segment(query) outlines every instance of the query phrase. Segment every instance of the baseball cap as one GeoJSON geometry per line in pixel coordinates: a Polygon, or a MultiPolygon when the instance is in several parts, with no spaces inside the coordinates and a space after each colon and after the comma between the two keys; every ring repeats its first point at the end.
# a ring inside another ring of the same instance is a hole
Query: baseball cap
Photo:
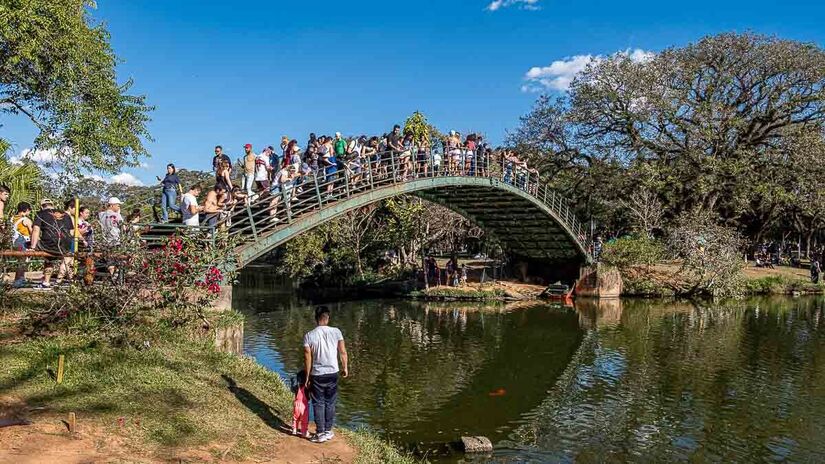
{"type": "Polygon", "coordinates": [[[118,205],[122,204],[122,201],[116,197],[110,197],[107,203],[107,204],[112,205],[118,205]]]}
{"type": "Polygon", "coordinates": [[[51,199],[47,198],[43,198],[40,202],[40,206],[42,207],[48,204],[49,205],[53,205],[53,201],[51,199]]]}
{"type": "Polygon", "coordinates": [[[244,148],[252,148],[252,145],[248,143],[244,145],[244,148]]]}

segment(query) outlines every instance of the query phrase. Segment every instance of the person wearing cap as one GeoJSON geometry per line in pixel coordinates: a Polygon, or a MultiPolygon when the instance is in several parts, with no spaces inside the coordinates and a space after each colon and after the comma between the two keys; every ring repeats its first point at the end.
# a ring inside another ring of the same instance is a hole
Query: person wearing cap
{"type": "Polygon", "coordinates": [[[255,169],[257,156],[252,150],[251,144],[245,144],[245,155],[243,159],[244,174],[243,179],[243,189],[248,196],[252,195],[255,178],[255,169]]]}
{"type": "Polygon", "coordinates": [[[269,155],[264,151],[257,155],[255,162],[255,175],[254,179],[258,189],[259,193],[263,194],[269,190],[270,184],[269,179],[271,168],[269,161],[269,155]]]}
{"type": "Polygon", "coordinates": [[[45,198],[41,202],[41,210],[34,219],[31,240],[31,249],[45,252],[51,255],[44,262],[43,278],[40,288],[50,288],[52,275],[56,261],[61,260],[63,256],[70,253],[73,229],[73,222],[64,211],[54,209],[52,200],[45,198]]]}
{"type": "Polygon", "coordinates": [[[336,158],[343,160],[345,153],[346,155],[347,142],[342,136],[340,132],[336,132],[334,142],[334,151],[336,158]]]}
{"type": "MultiPolygon", "coordinates": [[[[107,208],[97,216],[101,226],[102,235],[101,240],[104,247],[110,249],[118,247],[121,243],[121,233],[124,221],[121,212],[122,201],[116,197],[110,197],[107,203],[107,208]]],[[[114,278],[117,262],[112,258],[107,258],[107,265],[110,275],[114,278]]]]}

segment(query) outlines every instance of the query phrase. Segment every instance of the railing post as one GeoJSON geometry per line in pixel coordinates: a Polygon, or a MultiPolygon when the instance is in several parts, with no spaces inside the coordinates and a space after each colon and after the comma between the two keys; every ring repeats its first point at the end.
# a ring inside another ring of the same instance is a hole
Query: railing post
{"type": "Polygon", "coordinates": [[[396,183],[397,176],[395,158],[395,150],[391,150],[390,153],[391,153],[391,157],[390,157],[392,169],[391,171],[392,173],[392,183],[396,183]]]}
{"type": "Polygon", "coordinates": [[[314,182],[314,188],[316,193],[316,197],[318,202],[319,210],[323,204],[319,186],[318,183],[318,174],[317,169],[313,176],[314,182]]]}
{"type": "Polygon", "coordinates": [[[247,202],[246,205],[246,209],[250,222],[253,234],[253,237],[257,240],[258,236],[257,233],[254,219],[249,202],[247,202]]]}
{"type": "MultiPolygon", "coordinates": [[[[373,166],[373,161],[368,159],[367,166],[367,172],[369,176],[370,187],[370,191],[374,189],[374,174],[373,170],[376,169],[377,171],[377,165],[373,166]]],[[[379,159],[380,161],[380,157],[379,155],[379,159]]],[[[377,150],[376,153],[377,155],[377,150]]]]}
{"type": "Polygon", "coordinates": [[[530,191],[530,186],[529,188],[530,182],[530,174],[529,170],[527,170],[525,176],[525,182],[524,189],[529,195],[530,191]]]}
{"type": "Polygon", "coordinates": [[[292,222],[291,209],[291,203],[290,198],[287,194],[287,185],[282,185],[281,191],[282,199],[284,203],[286,214],[287,212],[287,222],[290,223],[292,222]]]}
{"type": "Polygon", "coordinates": [[[344,170],[345,183],[346,197],[350,197],[350,186],[349,177],[350,179],[349,173],[349,169],[347,166],[344,170]]]}
{"type": "Polygon", "coordinates": [[[547,192],[548,188],[545,185],[544,189],[543,202],[546,206],[547,198],[547,192]]]}

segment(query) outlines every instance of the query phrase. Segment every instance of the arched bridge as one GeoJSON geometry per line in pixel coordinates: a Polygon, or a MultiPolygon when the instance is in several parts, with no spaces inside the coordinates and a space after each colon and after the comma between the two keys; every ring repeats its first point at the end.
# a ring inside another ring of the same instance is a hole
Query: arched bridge
{"type": "Polygon", "coordinates": [[[325,177],[323,173],[304,176],[299,184],[287,186],[244,204],[238,204],[222,223],[238,244],[237,254],[240,268],[301,234],[350,211],[399,195],[411,194],[446,207],[474,222],[512,254],[525,260],[550,264],[557,263],[583,264],[591,261],[586,233],[564,198],[545,186],[537,176],[518,166],[488,163],[488,156],[477,156],[474,152],[462,151],[456,163],[436,163],[432,153],[426,161],[401,153],[389,152],[376,155],[361,167],[350,165],[338,172],[336,178],[325,177]]]}

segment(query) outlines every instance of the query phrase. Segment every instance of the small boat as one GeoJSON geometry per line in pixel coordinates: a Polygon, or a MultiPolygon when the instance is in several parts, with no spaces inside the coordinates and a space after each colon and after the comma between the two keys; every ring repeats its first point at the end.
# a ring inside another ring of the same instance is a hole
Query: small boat
{"type": "Polygon", "coordinates": [[[540,295],[541,298],[557,301],[561,301],[567,304],[572,304],[572,296],[574,288],[568,286],[557,281],[556,283],[548,285],[540,295]]]}

